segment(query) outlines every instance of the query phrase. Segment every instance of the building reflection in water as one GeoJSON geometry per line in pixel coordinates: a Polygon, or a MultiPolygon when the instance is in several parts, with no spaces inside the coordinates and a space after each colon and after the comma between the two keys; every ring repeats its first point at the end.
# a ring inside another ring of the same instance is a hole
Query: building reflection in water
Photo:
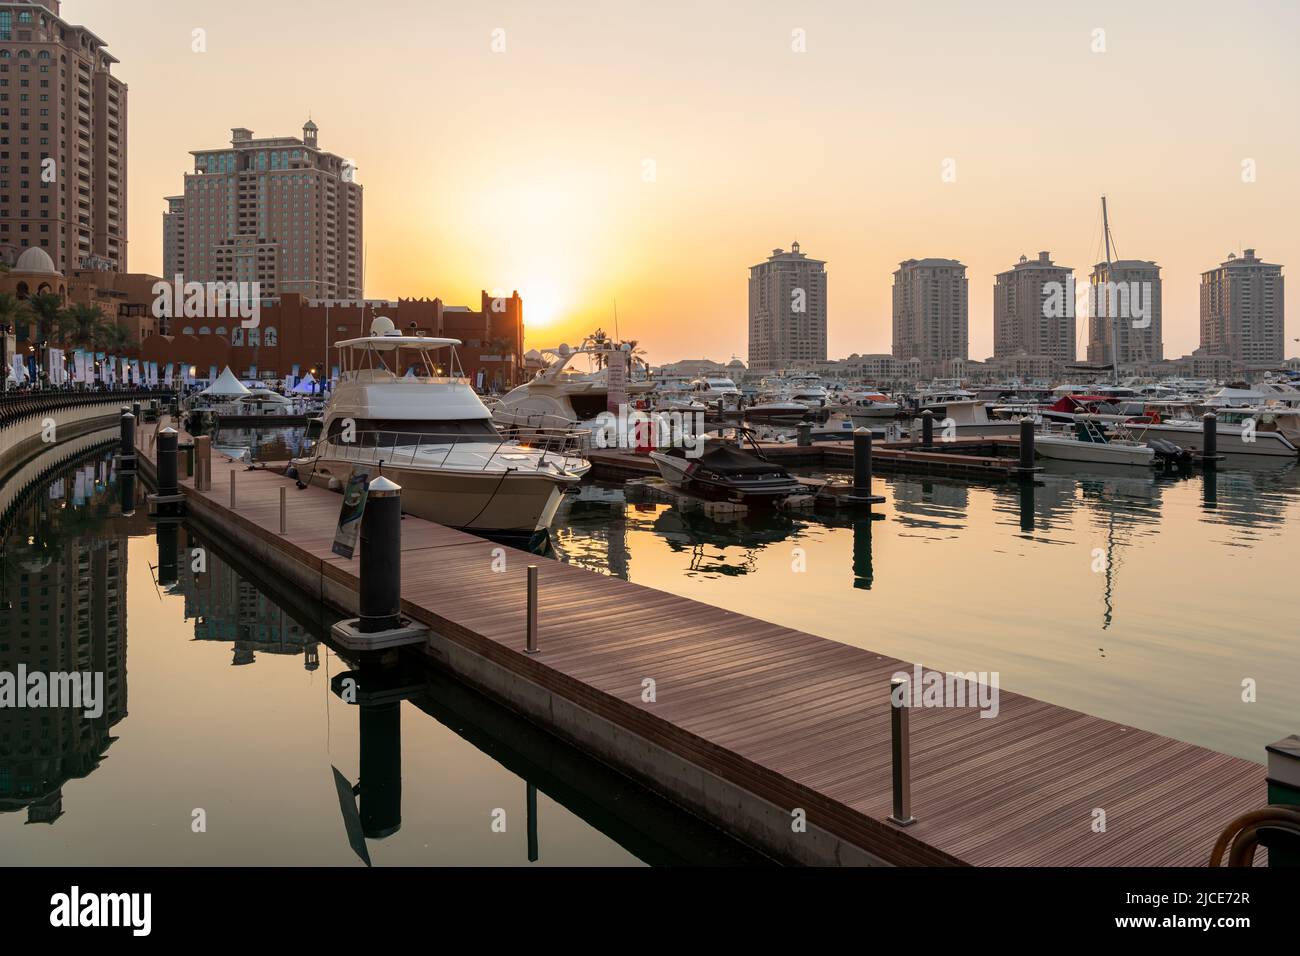
{"type": "Polygon", "coordinates": [[[28,823],[54,823],[63,813],[63,784],[92,774],[115,739],[110,730],[127,715],[127,538],[144,530],[140,520],[117,510],[117,476],[110,451],[59,462],[104,440],[91,435],[51,449],[28,462],[6,479],[0,497],[0,671],[15,673],[20,663],[30,672],[103,673],[104,705],[100,717],[86,717],[83,708],[0,708],[0,813],[26,811],[28,823]]]}
{"type": "Polygon", "coordinates": [[[159,551],[159,585],[184,596],[184,618],[193,621],[194,640],[225,642],[232,644],[232,666],[255,664],[257,653],[281,655],[302,655],[305,669],[314,671],[319,665],[318,639],[255,584],[224,561],[183,527],[160,522],[157,531],[159,551]]]}

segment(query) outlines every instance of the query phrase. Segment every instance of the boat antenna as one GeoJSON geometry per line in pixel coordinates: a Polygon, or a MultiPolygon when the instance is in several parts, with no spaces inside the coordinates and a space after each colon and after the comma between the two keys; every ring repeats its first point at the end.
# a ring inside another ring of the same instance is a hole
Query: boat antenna
{"type": "Polygon", "coordinates": [[[1118,316],[1110,316],[1113,299],[1109,292],[1113,285],[1111,250],[1111,234],[1109,229],[1107,203],[1106,197],[1103,193],[1102,200],[1103,228],[1105,243],[1106,265],[1106,284],[1103,288],[1106,300],[1106,315],[1111,321],[1111,332],[1113,384],[1118,386],[1119,382],[1118,323],[1118,316]]]}

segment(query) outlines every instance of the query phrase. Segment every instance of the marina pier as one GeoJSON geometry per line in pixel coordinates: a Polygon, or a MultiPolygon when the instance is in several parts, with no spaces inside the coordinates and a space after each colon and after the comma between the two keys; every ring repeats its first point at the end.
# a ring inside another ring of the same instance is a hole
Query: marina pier
{"type": "MultiPolygon", "coordinates": [[[[1207,864],[1216,839],[1228,821],[1268,803],[1263,766],[1003,690],[996,718],[984,719],[976,708],[912,707],[908,737],[911,826],[895,824],[890,682],[895,673],[913,674],[911,663],[507,548],[408,515],[401,523],[401,613],[430,629],[423,651],[458,679],[782,863],[824,864],[1195,866],[1207,864]],[[538,654],[526,654],[528,563],[538,564],[538,654]]],[[[205,491],[181,479],[188,519],[308,597],[353,614],[357,611],[358,561],[341,559],[330,550],[341,498],[321,488],[296,489],[288,477],[213,455],[205,491]]],[[[151,479],[157,461],[152,429],[136,432],[141,471],[151,479]]]]}

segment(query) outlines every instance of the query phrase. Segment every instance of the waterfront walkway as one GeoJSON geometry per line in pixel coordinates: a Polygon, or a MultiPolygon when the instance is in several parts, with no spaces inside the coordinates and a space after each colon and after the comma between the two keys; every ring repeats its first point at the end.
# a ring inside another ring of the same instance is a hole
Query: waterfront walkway
{"type": "MultiPolygon", "coordinates": [[[[1267,804],[1263,766],[1002,690],[997,718],[980,718],[976,709],[911,710],[912,810],[918,822],[904,829],[891,824],[889,678],[909,663],[550,560],[509,550],[505,572],[492,571],[496,544],[408,516],[402,523],[402,610],[457,648],[461,676],[509,672],[516,684],[497,684],[496,696],[517,703],[535,721],[584,746],[598,735],[560,722],[566,708],[588,716],[591,728],[614,726],[624,735],[622,754],[641,746],[644,758],[621,763],[644,782],[779,857],[810,862],[861,862],[857,847],[875,860],[900,864],[1044,865],[1205,865],[1217,834],[1233,817],[1267,804]],[[525,568],[531,559],[540,566],[540,655],[525,655],[525,568]],[[800,836],[791,825],[795,809],[805,810],[810,832],[800,836]],[[654,680],[655,702],[642,700],[646,679],[654,680]]],[[[360,562],[340,559],[330,549],[341,498],[321,488],[300,489],[273,470],[252,470],[212,453],[212,491],[199,493],[184,479],[192,519],[257,554],[268,554],[320,579],[320,593],[355,588],[360,562]],[[288,534],[278,535],[280,487],[288,487],[288,534]],[[237,507],[229,509],[229,474],[237,478],[237,507]]],[[[152,456],[152,436],[143,429],[137,439],[143,454],[152,456]]]]}

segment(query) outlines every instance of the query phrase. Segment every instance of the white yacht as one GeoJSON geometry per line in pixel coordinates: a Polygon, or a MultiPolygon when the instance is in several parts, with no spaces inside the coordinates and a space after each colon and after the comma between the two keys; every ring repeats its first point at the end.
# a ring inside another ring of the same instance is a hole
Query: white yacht
{"type": "Polygon", "coordinates": [[[598,332],[575,349],[565,345],[543,351],[551,358],[551,363],[530,381],[511,390],[493,407],[492,418],[499,425],[515,434],[534,434],[544,430],[565,429],[593,430],[602,413],[609,411],[609,361],[612,353],[622,351],[627,357],[626,395],[629,406],[646,402],[656,385],[643,373],[644,365],[634,354],[630,346],[614,342],[598,332]],[[594,367],[586,372],[570,367],[581,356],[586,356],[594,367]]]}
{"type": "MultiPolygon", "coordinates": [[[[1257,456],[1294,459],[1300,456],[1300,409],[1283,406],[1247,407],[1220,407],[1213,408],[1216,418],[1217,451],[1222,454],[1257,456]]],[[[1198,452],[1204,449],[1204,420],[1190,413],[1190,406],[1184,406],[1183,414],[1161,418],[1158,422],[1129,426],[1142,437],[1159,438],[1198,452]]]]}
{"type": "Polygon", "coordinates": [[[695,401],[707,404],[713,404],[720,400],[729,405],[735,405],[742,393],[733,380],[725,376],[707,375],[696,379],[691,382],[688,391],[689,397],[695,401]]]}
{"type": "Polygon", "coordinates": [[[464,377],[455,374],[458,364],[454,350],[460,340],[397,334],[390,319],[375,318],[370,335],[335,343],[340,353],[340,379],[324,412],[321,436],[309,455],[292,461],[298,481],[342,489],[356,469],[374,476],[381,473],[401,485],[403,511],[448,526],[487,534],[528,535],[548,528],[565,489],[576,486],[591,464],[577,454],[575,436],[568,432],[539,435],[526,442],[504,439],[494,426],[489,412],[464,377]],[[433,354],[451,348],[450,376],[442,375],[433,354]]]}

